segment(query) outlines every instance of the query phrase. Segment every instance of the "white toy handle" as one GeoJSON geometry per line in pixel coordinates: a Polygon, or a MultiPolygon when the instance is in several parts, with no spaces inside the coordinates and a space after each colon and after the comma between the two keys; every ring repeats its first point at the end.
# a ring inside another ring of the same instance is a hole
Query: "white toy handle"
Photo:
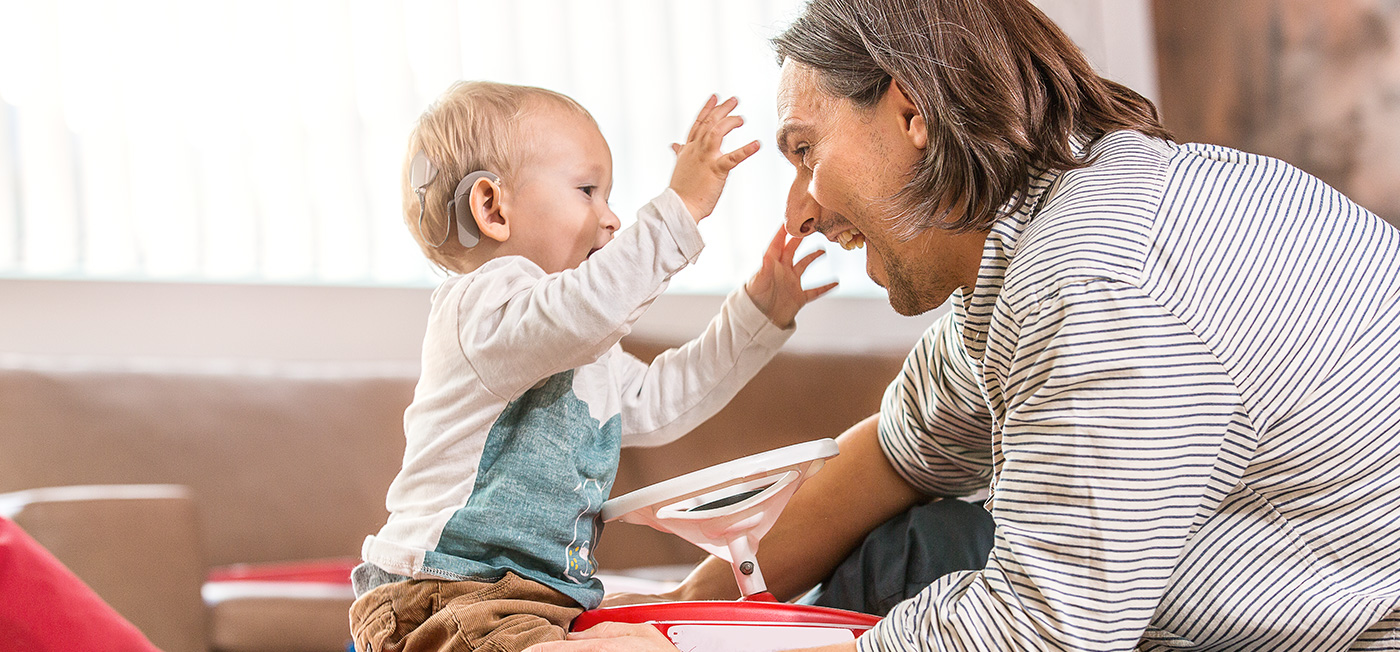
{"type": "Polygon", "coordinates": [[[603,503],[602,512],[603,520],[644,524],[661,531],[676,534],[718,557],[730,562],[743,595],[750,596],[767,590],[757,560],[758,541],[766,534],[801,483],[840,451],[833,439],[823,439],[781,448],[717,465],[646,487],[603,503]]]}

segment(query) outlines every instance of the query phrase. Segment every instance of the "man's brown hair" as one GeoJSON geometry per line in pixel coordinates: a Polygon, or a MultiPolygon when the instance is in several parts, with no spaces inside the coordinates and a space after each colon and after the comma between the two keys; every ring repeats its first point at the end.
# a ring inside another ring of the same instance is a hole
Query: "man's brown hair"
{"type": "Polygon", "coordinates": [[[866,109],[874,106],[895,80],[927,122],[928,145],[905,187],[892,200],[898,211],[895,233],[908,238],[931,226],[961,232],[988,230],[1006,205],[1019,209],[1027,196],[1031,174],[1038,169],[1070,170],[1087,166],[1092,161],[1075,156],[1075,142],[1085,145],[1113,130],[1135,130],[1157,138],[1170,139],[1154,105],[1140,94],[1095,73],[1077,46],[1029,0],[811,0],[800,17],[772,42],[780,63],[789,58],[815,70],[823,91],[866,109]]]}

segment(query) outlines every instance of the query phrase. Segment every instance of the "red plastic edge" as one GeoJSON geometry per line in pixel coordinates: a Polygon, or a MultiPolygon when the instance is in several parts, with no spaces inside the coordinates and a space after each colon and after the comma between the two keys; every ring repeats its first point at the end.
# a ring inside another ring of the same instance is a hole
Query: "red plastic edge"
{"type": "Polygon", "coordinates": [[[360,562],[356,558],[340,558],[293,562],[238,564],[210,569],[206,581],[215,582],[246,581],[271,582],[281,581],[288,582],[316,582],[350,584],[350,572],[360,562]]]}
{"type": "Polygon", "coordinates": [[[849,627],[855,629],[867,629],[879,622],[880,618],[872,615],[830,608],[784,603],[749,601],[697,601],[643,604],[600,608],[583,612],[573,623],[571,631],[582,631],[604,622],[648,623],[653,622],[720,622],[737,623],[750,622],[816,624],[849,627]]]}

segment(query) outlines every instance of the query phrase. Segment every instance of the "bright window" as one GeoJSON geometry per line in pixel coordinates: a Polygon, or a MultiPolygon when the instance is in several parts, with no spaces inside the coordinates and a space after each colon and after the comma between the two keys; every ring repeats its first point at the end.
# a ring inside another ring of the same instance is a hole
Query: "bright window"
{"type": "MultiPolygon", "coordinates": [[[[765,243],[778,227],[791,171],[772,145],[777,67],[767,42],[800,7],[800,0],[162,0],[5,0],[0,6],[0,276],[425,286],[437,279],[408,236],[399,215],[398,180],[408,129],[421,109],[456,79],[479,78],[544,86],[571,95],[593,113],[614,150],[616,178],[612,204],[624,220],[666,185],[673,163],[668,144],[682,136],[707,94],[738,95],[747,124],[729,140],[732,145],[760,138],[765,148],[734,175],[714,216],[701,225],[709,246],[697,265],[675,278],[674,289],[724,293],[752,274],[765,243]]],[[[844,293],[877,294],[864,274],[864,257],[838,250],[811,273],[814,282],[840,277],[844,293]]],[[[1062,8],[1108,33],[1098,13],[1062,8]]],[[[1108,1],[1073,3],[1046,1],[1046,5],[1107,6],[1108,1]]]]}

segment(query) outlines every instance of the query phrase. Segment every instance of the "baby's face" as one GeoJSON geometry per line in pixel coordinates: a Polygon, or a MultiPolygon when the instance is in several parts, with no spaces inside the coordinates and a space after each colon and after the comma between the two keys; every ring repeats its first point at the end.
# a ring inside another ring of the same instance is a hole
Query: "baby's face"
{"type": "Polygon", "coordinates": [[[519,170],[509,184],[502,201],[502,212],[511,222],[509,239],[511,252],[527,257],[548,273],[576,268],[594,252],[610,242],[621,223],[608,205],[612,182],[612,161],[609,146],[591,119],[567,110],[551,106],[530,112],[520,126],[521,143],[526,151],[519,170]]]}

